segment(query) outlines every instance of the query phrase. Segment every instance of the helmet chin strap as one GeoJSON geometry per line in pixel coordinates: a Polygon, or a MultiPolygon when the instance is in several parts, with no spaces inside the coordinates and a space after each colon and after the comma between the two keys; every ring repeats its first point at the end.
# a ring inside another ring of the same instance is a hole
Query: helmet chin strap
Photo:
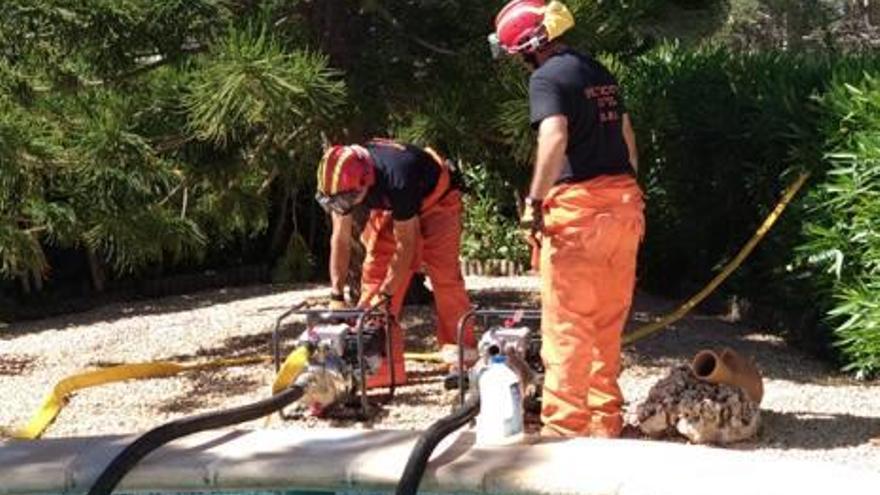
{"type": "Polygon", "coordinates": [[[531,38],[529,40],[523,47],[523,49],[529,52],[533,52],[538,50],[547,39],[543,36],[538,35],[531,38]]]}
{"type": "Polygon", "coordinates": [[[540,50],[549,40],[546,30],[543,26],[538,26],[532,34],[524,41],[514,47],[510,52],[520,54],[533,53],[540,50]]]}

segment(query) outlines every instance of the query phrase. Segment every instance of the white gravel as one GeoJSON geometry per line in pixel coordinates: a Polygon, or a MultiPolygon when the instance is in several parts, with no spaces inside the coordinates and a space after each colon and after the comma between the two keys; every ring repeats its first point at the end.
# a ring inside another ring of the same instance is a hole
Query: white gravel
{"type": "MultiPolygon", "coordinates": [[[[25,423],[57,380],[78,372],[112,364],[162,360],[193,362],[222,357],[268,355],[272,325],[276,317],[291,305],[306,298],[326,295],[326,286],[295,287],[262,286],[219,290],[142,302],[109,305],[85,313],[15,324],[0,330],[0,426],[11,427],[25,423]]],[[[645,398],[650,387],[666,374],[670,366],[686,362],[701,348],[728,346],[755,358],[765,377],[765,397],[762,407],[762,428],[758,438],[731,448],[757,451],[781,457],[821,460],[880,471],[880,384],[853,382],[784,343],[768,332],[704,315],[693,315],[662,332],[626,349],[621,383],[627,402],[628,421],[634,421],[635,406],[645,398]]],[[[75,395],[44,434],[46,438],[138,432],[179,417],[243,404],[267,397],[273,376],[270,363],[209,371],[190,372],[171,378],[130,381],[83,390],[75,395]]],[[[448,413],[456,395],[442,389],[443,372],[428,363],[408,363],[408,369],[415,384],[399,389],[394,401],[385,407],[371,426],[348,419],[318,419],[306,416],[284,422],[278,416],[253,422],[252,427],[282,428],[295,422],[299,425],[421,429],[448,413]]],[[[535,303],[537,283],[532,277],[495,278],[468,276],[467,284],[475,301],[487,306],[535,303]]],[[[407,307],[403,319],[409,352],[434,350],[431,309],[423,306],[407,307]]],[[[674,308],[674,303],[639,294],[630,327],[674,308]]]]}

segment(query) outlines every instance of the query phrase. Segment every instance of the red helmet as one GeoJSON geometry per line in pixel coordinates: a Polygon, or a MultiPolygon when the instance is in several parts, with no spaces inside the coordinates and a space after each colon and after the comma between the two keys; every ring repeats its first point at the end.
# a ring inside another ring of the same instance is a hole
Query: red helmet
{"type": "Polygon", "coordinates": [[[318,192],[329,197],[342,193],[361,189],[373,185],[375,181],[375,171],[372,158],[367,150],[361,146],[353,145],[348,146],[334,145],[326,151],[319,165],[317,172],[318,192]]]}
{"type": "Polygon", "coordinates": [[[496,42],[504,50],[510,54],[533,52],[574,25],[573,17],[566,7],[558,1],[551,1],[549,5],[545,4],[544,0],[512,0],[504,6],[495,19],[495,33],[490,38],[490,42],[496,42]]]}

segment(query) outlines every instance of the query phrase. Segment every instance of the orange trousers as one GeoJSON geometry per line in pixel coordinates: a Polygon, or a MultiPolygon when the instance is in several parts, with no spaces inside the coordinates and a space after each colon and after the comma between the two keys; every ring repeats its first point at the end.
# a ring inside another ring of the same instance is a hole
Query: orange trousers
{"type": "Polygon", "coordinates": [[[546,368],[542,402],[543,436],[587,436],[618,437],[622,428],[622,395],[617,381],[620,369],[621,336],[630,308],[634,289],[637,252],[644,231],[643,196],[634,178],[627,176],[604,176],[580,183],[559,185],[552,188],[544,202],[544,233],[540,257],[540,273],[542,284],[542,357],[546,368]]]}
{"type": "MultiPolygon", "coordinates": [[[[405,282],[392,297],[391,309],[395,318],[399,317],[410,281],[415,271],[424,264],[433,290],[438,322],[436,330],[438,345],[456,344],[458,320],[472,307],[465,288],[459,260],[461,231],[461,192],[454,190],[448,193],[438,202],[419,214],[420,233],[413,264],[405,282]]],[[[389,211],[373,210],[362,234],[362,240],[366,249],[366,257],[363,265],[361,303],[369,301],[376,295],[387,274],[396,247],[393,230],[393,222],[389,211]]],[[[395,324],[392,329],[392,360],[394,364],[395,384],[404,384],[406,380],[404,361],[404,335],[400,326],[395,324]]],[[[383,363],[379,370],[367,383],[371,388],[390,385],[390,372],[387,368],[387,363],[383,363]]],[[[472,328],[467,328],[464,337],[464,344],[467,348],[476,346],[472,328]]]]}

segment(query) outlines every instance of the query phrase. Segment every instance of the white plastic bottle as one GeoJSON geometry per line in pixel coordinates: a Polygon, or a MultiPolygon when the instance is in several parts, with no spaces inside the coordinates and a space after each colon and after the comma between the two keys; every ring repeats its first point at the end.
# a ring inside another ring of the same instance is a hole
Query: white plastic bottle
{"type": "Polygon", "coordinates": [[[480,397],[480,411],[476,423],[476,445],[484,446],[508,445],[520,442],[524,439],[523,420],[522,393],[521,386],[518,375],[507,365],[505,356],[501,355],[492,356],[490,364],[480,375],[478,384],[480,397]]]}

